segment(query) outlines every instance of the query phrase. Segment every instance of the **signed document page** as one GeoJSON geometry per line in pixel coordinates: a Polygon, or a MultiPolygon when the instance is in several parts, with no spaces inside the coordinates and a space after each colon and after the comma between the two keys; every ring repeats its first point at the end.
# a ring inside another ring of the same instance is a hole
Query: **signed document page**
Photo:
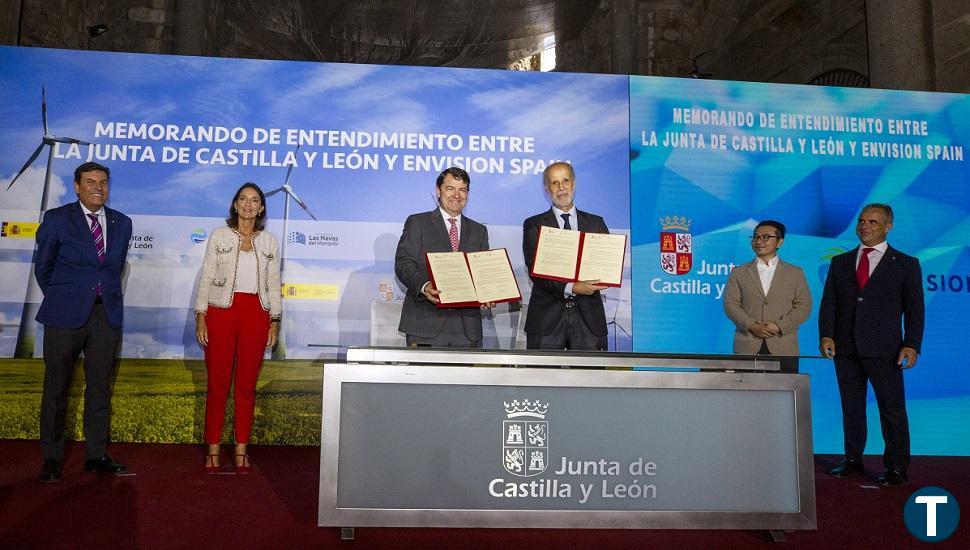
{"type": "Polygon", "coordinates": [[[599,280],[600,284],[617,287],[621,286],[627,239],[626,235],[618,234],[585,233],[583,239],[578,277],[579,281],[599,280]]]}
{"type": "Polygon", "coordinates": [[[479,301],[483,303],[491,302],[496,303],[521,300],[521,296],[507,252],[505,248],[484,251],[467,253],[468,265],[477,293],[479,301]]]}
{"type": "Polygon", "coordinates": [[[442,253],[426,253],[430,277],[434,287],[440,291],[439,299],[442,300],[438,307],[458,307],[472,305],[478,305],[479,302],[473,281],[463,252],[446,252],[442,253]]]}
{"type": "Polygon", "coordinates": [[[539,232],[535,257],[531,272],[532,276],[566,282],[576,281],[576,271],[579,255],[581,232],[542,226],[539,232]]]}

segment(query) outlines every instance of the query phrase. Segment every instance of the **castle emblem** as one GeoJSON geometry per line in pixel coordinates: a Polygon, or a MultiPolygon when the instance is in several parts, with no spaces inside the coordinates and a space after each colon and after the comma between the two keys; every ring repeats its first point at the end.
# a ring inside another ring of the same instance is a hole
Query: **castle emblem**
{"type": "Polygon", "coordinates": [[[690,230],[691,219],[681,216],[666,216],[659,219],[661,225],[660,240],[660,263],[663,271],[671,275],[683,275],[689,273],[692,267],[692,236],[690,230]]]}
{"type": "Polygon", "coordinates": [[[508,420],[503,420],[503,445],[502,460],[504,469],[513,475],[524,477],[539,475],[545,471],[549,462],[548,431],[548,423],[544,418],[550,404],[527,400],[514,400],[510,402],[503,402],[508,420]]]}

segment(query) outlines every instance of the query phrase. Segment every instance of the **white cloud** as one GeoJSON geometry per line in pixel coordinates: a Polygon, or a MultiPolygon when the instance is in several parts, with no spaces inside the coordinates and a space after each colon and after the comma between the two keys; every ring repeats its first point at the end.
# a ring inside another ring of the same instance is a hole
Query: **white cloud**
{"type": "MultiPolygon", "coordinates": [[[[12,173],[7,177],[0,178],[0,205],[7,210],[17,210],[36,211],[40,209],[42,191],[46,174],[46,149],[31,166],[24,172],[13,187],[7,189],[17,172],[12,173]]],[[[48,197],[48,209],[60,205],[61,198],[68,193],[67,187],[59,176],[52,173],[48,197]]]]}
{"type": "Polygon", "coordinates": [[[156,339],[154,335],[144,332],[135,332],[125,331],[123,335],[123,343],[122,356],[126,357],[147,358],[182,358],[184,347],[181,342],[170,344],[163,343],[156,339]]]}
{"type": "Polygon", "coordinates": [[[570,75],[541,84],[532,83],[528,86],[502,88],[475,94],[471,99],[472,104],[488,112],[498,121],[503,121],[505,131],[512,135],[535,136],[538,151],[552,151],[575,150],[592,153],[596,153],[620,141],[625,142],[628,136],[628,122],[627,99],[625,95],[610,94],[615,85],[610,79],[591,79],[585,74],[581,78],[570,75]],[[517,106],[528,110],[526,116],[510,117],[508,111],[517,106]]]}

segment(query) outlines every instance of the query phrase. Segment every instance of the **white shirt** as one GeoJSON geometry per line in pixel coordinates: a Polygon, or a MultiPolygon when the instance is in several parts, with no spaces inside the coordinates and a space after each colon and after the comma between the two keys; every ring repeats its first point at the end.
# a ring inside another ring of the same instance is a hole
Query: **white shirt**
{"type": "MultiPolygon", "coordinates": [[[[870,277],[883,257],[888,247],[888,241],[884,241],[872,247],[874,249],[868,254],[869,266],[869,274],[870,277]]],[[[856,259],[856,268],[857,268],[862,255],[862,250],[868,246],[860,243],[856,259]]]]}
{"type": "Polygon", "coordinates": [[[569,214],[570,230],[578,230],[577,224],[578,226],[576,211],[576,207],[574,206],[568,211],[563,211],[554,206],[552,208],[555,215],[559,228],[564,230],[564,219],[562,218],[562,214],[569,214]]]}
{"type": "MultiPolygon", "coordinates": [[[[578,231],[578,223],[575,204],[569,211],[563,211],[552,205],[552,209],[555,215],[558,225],[560,229],[565,229],[564,226],[565,221],[562,216],[562,214],[569,214],[570,230],[578,231]]],[[[568,298],[574,295],[572,291],[573,287],[573,283],[566,283],[564,290],[564,296],[568,298]]]]}
{"type": "MultiPolygon", "coordinates": [[[[442,216],[446,231],[450,235],[451,222],[448,220],[455,219],[456,221],[455,225],[459,238],[459,243],[460,245],[461,223],[462,216],[460,215],[454,218],[441,207],[439,205],[439,212],[442,216]]],[[[421,293],[423,293],[431,281],[427,281],[421,288],[421,293]]]]}
{"type": "Polygon", "coordinates": [[[107,227],[105,211],[103,207],[95,212],[88,209],[84,204],[79,201],[81,208],[89,227],[89,230],[92,229],[93,223],[88,214],[96,214],[101,227],[105,245],[105,250],[107,251],[106,245],[108,241],[107,232],[107,227]]]}
{"type": "Polygon", "coordinates": [[[767,296],[780,258],[776,255],[766,263],[759,258],[756,259],[756,263],[759,276],[765,296],[767,296]]]}
{"type": "Polygon", "coordinates": [[[462,216],[460,214],[456,217],[453,217],[444,210],[443,208],[439,207],[439,211],[442,216],[446,230],[450,235],[450,230],[451,224],[449,220],[454,218],[456,221],[456,227],[460,240],[461,228],[461,220],[462,216]]]}
{"type": "Polygon", "coordinates": [[[238,261],[235,292],[257,294],[258,290],[258,271],[257,260],[255,250],[247,251],[240,250],[238,261]]]}

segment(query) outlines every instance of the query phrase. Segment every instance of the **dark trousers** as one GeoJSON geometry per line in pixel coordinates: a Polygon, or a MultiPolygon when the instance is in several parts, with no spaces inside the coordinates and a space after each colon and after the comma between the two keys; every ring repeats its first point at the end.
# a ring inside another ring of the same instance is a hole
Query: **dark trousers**
{"type": "Polygon", "coordinates": [[[85,382],[83,428],[86,445],[86,459],[100,458],[107,453],[107,447],[112,376],[115,369],[115,359],[122,330],[110,328],[102,304],[95,304],[88,321],[79,329],[63,329],[45,326],[43,343],[45,371],[40,417],[40,437],[44,459],[63,459],[65,419],[69,389],[78,357],[83,350],[85,382]]]}
{"type": "Polygon", "coordinates": [[[866,406],[867,380],[872,385],[878,407],[883,438],[885,443],[884,464],[885,468],[896,468],[906,472],[910,461],[910,441],[908,419],[905,404],[904,380],[902,371],[893,358],[870,358],[851,355],[835,357],[835,365],[843,412],[843,427],[846,459],[861,460],[867,439],[866,406]]]}
{"type": "Polygon", "coordinates": [[[549,334],[541,334],[527,333],[527,349],[565,350],[605,350],[607,346],[607,338],[603,336],[597,336],[591,331],[583,319],[577,307],[566,307],[563,314],[554,328],[549,334]]]}
{"type": "Polygon", "coordinates": [[[482,348],[482,340],[471,340],[466,333],[463,318],[459,315],[446,312],[447,316],[446,320],[442,327],[441,331],[435,336],[431,337],[426,337],[410,334],[406,334],[406,344],[410,347],[443,347],[466,348],[482,348]]]}

